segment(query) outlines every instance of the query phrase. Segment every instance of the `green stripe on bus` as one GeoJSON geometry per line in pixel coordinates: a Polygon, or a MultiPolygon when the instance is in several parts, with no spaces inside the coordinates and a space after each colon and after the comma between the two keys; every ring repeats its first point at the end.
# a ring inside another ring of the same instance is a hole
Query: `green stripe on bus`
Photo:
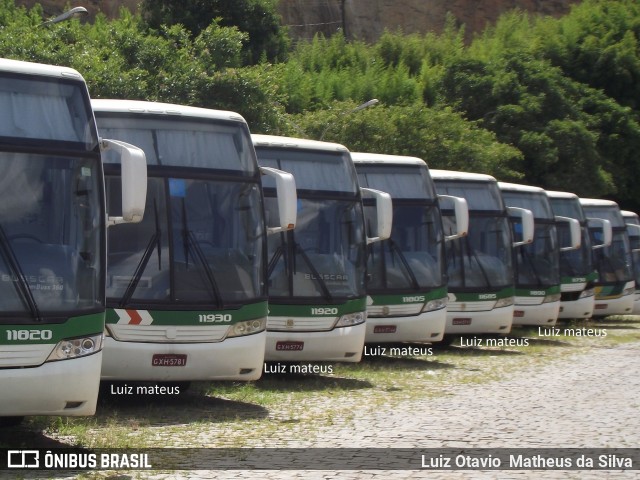
{"type": "MultiPolygon", "coordinates": [[[[268,305],[266,301],[246,305],[238,309],[229,309],[217,310],[209,309],[182,311],[178,310],[158,310],[126,309],[119,309],[121,315],[126,316],[127,310],[134,312],[147,312],[151,316],[153,325],[166,326],[203,325],[211,322],[203,320],[204,316],[212,315],[217,316],[221,315],[225,319],[224,323],[229,325],[244,321],[261,318],[266,318],[268,310],[268,305]]],[[[115,309],[107,309],[106,324],[117,324],[121,317],[116,313],[115,309]]]]}
{"type": "Polygon", "coordinates": [[[104,330],[104,323],[105,317],[103,313],[72,317],[62,323],[54,324],[26,324],[0,325],[0,345],[49,344],[55,345],[63,339],[101,334],[104,330]]]}
{"type": "Polygon", "coordinates": [[[275,317],[287,316],[290,317],[332,317],[339,316],[351,313],[362,312],[366,310],[366,297],[357,299],[349,300],[342,304],[325,304],[321,303],[302,305],[280,304],[269,303],[269,315],[275,317]]]}
{"type": "Polygon", "coordinates": [[[373,305],[404,305],[418,303],[423,304],[432,300],[447,297],[447,287],[443,287],[427,291],[418,292],[407,294],[395,294],[391,295],[383,294],[371,294],[370,296],[373,301],[373,305]]]}

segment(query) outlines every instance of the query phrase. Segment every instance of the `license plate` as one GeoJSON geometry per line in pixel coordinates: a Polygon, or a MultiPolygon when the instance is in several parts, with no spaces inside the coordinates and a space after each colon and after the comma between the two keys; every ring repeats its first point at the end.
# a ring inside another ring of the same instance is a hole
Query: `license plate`
{"type": "Polygon", "coordinates": [[[187,354],[154,354],[152,357],[152,366],[157,367],[181,367],[186,366],[187,360],[187,354]]]}
{"type": "Polygon", "coordinates": [[[277,341],[276,344],[276,351],[302,351],[304,346],[304,342],[300,341],[277,341]]]}
{"type": "Polygon", "coordinates": [[[515,310],[513,316],[516,318],[524,317],[524,311],[519,310],[515,310]]]}
{"type": "Polygon", "coordinates": [[[471,325],[472,318],[455,318],[452,320],[452,324],[455,325],[471,325]]]}
{"type": "Polygon", "coordinates": [[[605,309],[608,307],[608,304],[595,304],[595,308],[596,310],[605,309]]]}
{"type": "Polygon", "coordinates": [[[381,334],[390,333],[395,333],[397,327],[394,325],[377,325],[379,326],[374,326],[374,333],[383,333],[381,334]]]}

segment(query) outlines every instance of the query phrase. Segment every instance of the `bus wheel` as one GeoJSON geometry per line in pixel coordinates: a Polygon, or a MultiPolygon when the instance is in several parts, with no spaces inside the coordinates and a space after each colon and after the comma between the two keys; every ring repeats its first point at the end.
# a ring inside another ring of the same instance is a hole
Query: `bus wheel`
{"type": "Polygon", "coordinates": [[[8,417],[0,417],[0,428],[15,427],[21,424],[21,422],[24,420],[24,416],[12,416],[8,417]]]}

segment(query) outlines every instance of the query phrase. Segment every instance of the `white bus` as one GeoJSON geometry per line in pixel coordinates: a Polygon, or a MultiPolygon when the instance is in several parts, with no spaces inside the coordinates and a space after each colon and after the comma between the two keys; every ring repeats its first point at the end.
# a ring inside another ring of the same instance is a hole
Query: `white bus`
{"type": "Polygon", "coordinates": [[[444,235],[438,198],[427,165],[422,159],[414,157],[351,152],[361,186],[384,191],[391,195],[393,204],[393,227],[391,237],[385,241],[370,245],[368,253],[366,343],[400,342],[404,341],[423,342],[442,341],[446,320],[447,290],[444,242],[466,235],[468,227],[468,213],[465,200],[460,198],[450,199],[455,202],[457,232],[449,236],[444,235]]]}
{"type": "MultiPolygon", "coordinates": [[[[561,301],[558,319],[588,319],[593,315],[595,294],[594,288],[598,275],[593,263],[593,257],[592,250],[603,248],[611,244],[612,231],[610,221],[592,218],[588,220],[585,215],[578,196],[570,192],[546,191],[550,201],[554,214],[575,219],[579,222],[581,230],[581,246],[577,249],[561,250],[560,255],[561,301]],[[600,231],[599,236],[603,241],[597,244],[593,244],[588,229],[597,227],[600,231]]],[[[558,231],[561,241],[567,241],[570,235],[566,226],[559,224],[558,231]]]]}
{"type": "MultiPolygon", "coordinates": [[[[529,210],[505,206],[496,179],[488,175],[431,169],[430,172],[439,194],[466,198],[469,211],[469,232],[467,236],[449,242],[446,247],[449,298],[445,334],[450,340],[452,335],[485,334],[508,334],[512,326],[514,306],[513,248],[533,241],[533,217],[529,210]],[[522,239],[514,242],[510,224],[509,215],[519,217],[522,225],[522,239]]],[[[452,226],[453,209],[443,209],[443,222],[446,235],[454,230],[452,226]]]]}
{"type": "Polygon", "coordinates": [[[626,224],[630,242],[635,283],[636,283],[635,288],[634,306],[632,312],[633,315],[640,315],[640,221],[638,215],[634,212],[623,210],[621,212],[626,224]]]}
{"type": "MultiPolygon", "coordinates": [[[[599,249],[593,251],[594,266],[599,274],[595,284],[595,297],[594,316],[623,315],[632,313],[635,294],[635,284],[632,266],[631,253],[626,225],[616,202],[608,200],[580,198],[580,202],[587,217],[592,217],[608,220],[611,224],[613,238],[610,246],[599,249]]],[[[591,230],[593,243],[598,243],[602,232],[591,230]]]]}
{"type": "MultiPolygon", "coordinates": [[[[296,180],[298,222],[295,230],[269,236],[269,315],[265,359],[269,361],[326,361],[357,362],[361,359],[365,336],[366,302],[365,280],[367,244],[388,238],[391,230],[392,209],[390,195],[375,190],[360,188],[350,154],[346,147],[333,143],[265,135],[252,135],[260,165],[284,170],[293,174],[296,180]],[[375,197],[378,213],[371,237],[366,236],[362,197],[375,197]]],[[[265,181],[265,198],[273,194],[272,186],[265,181]]]]}
{"type": "MultiPolygon", "coordinates": [[[[542,188],[499,181],[499,186],[506,206],[525,208],[532,211],[534,217],[535,229],[533,242],[514,250],[515,296],[513,325],[534,325],[553,326],[557,323],[561,298],[560,253],[561,248],[567,251],[580,248],[580,226],[577,220],[554,215],[549,199],[542,188]],[[560,245],[556,225],[560,222],[566,223],[569,231],[569,245],[560,245]]],[[[520,224],[514,224],[515,229],[520,224]]]]}
{"type": "Polygon", "coordinates": [[[99,139],[85,82],[78,72],[68,68],[0,59],[0,228],[0,425],[16,425],[25,415],[92,415],[95,411],[99,386],[105,316],[106,223],[138,222],[143,217],[146,182],[146,169],[143,151],[119,142],[99,139]],[[121,217],[106,217],[101,151],[109,148],[119,152],[123,166],[121,217]]]}
{"type": "MultiPolygon", "coordinates": [[[[292,228],[295,221],[295,185],[290,174],[258,167],[247,124],[237,113],[160,103],[119,100],[94,100],[92,104],[100,133],[140,145],[145,150],[148,166],[147,215],[142,223],[110,232],[108,247],[107,305],[106,332],[102,378],[108,380],[185,382],[211,380],[254,380],[261,376],[264,357],[267,298],[265,285],[267,227],[265,223],[261,182],[261,174],[274,175],[278,181],[282,223],[274,230],[292,228]]],[[[107,156],[105,163],[109,205],[117,200],[119,165],[107,156]]]]}

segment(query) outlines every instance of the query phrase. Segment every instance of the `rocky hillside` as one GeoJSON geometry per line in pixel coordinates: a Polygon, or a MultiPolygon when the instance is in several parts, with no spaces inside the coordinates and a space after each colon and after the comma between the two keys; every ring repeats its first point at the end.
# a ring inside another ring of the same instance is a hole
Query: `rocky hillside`
{"type": "Polygon", "coordinates": [[[469,38],[476,32],[481,31],[488,23],[492,23],[503,13],[509,10],[516,9],[548,15],[557,16],[567,13],[572,5],[581,0],[280,0],[279,8],[282,15],[284,24],[288,25],[293,38],[311,38],[317,31],[329,35],[339,29],[343,30],[348,38],[363,40],[369,42],[375,41],[385,29],[392,31],[400,29],[405,33],[421,33],[429,31],[439,32],[444,25],[447,14],[453,15],[459,25],[464,25],[469,38]]]}
{"type": "MultiPolygon", "coordinates": [[[[321,32],[328,36],[339,30],[343,30],[348,38],[363,40],[369,42],[375,41],[385,29],[393,31],[400,29],[406,33],[434,31],[438,32],[442,29],[447,13],[453,15],[459,25],[465,25],[468,37],[481,30],[489,23],[494,22],[502,12],[517,8],[526,11],[555,16],[567,13],[571,5],[581,0],[279,0],[279,10],[283,19],[283,24],[288,26],[293,40],[311,38],[315,33],[321,32]]],[[[94,15],[98,10],[110,17],[116,16],[120,7],[124,6],[130,9],[135,9],[141,0],[16,0],[17,4],[31,6],[36,3],[41,3],[47,15],[54,16],[62,12],[67,4],[74,6],[83,5],[94,15]]]]}

